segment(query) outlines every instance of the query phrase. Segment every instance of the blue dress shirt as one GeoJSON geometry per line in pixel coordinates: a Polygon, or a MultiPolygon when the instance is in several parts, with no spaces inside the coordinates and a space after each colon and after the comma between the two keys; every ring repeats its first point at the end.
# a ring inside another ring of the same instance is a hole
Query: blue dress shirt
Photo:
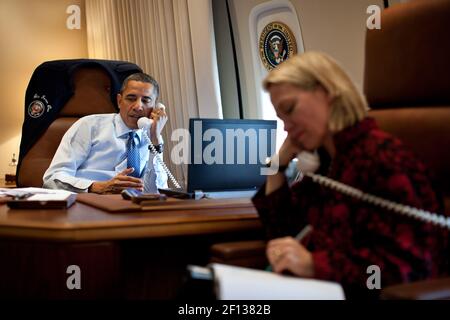
{"type": "MultiPolygon", "coordinates": [[[[43,177],[44,188],[61,189],[77,192],[86,192],[91,184],[96,181],[106,181],[111,179],[127,167],[127,144],[129,132],[133,130],[126,126],[119,114],[98,114],[84,117],[75,122],[64,135],[51,163],[43,177]]],[[[167,188],[167,175],[152,153],[148,149],[149,138],[143,130],[135,129],[139,140],[140,164],[141,171],[139,177],[144,181],[144,192],[151,193],[158,193],[157,188],[167,188]]]]}

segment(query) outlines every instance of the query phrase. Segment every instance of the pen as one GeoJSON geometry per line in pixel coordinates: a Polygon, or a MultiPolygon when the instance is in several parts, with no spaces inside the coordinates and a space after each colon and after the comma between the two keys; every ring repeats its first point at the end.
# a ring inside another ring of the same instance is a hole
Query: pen
{"type": "Polygon", "coordinates": [[[308,224],[296,235],[295,239],[299,242],[301,242],[313,229],[313,227],[312,226],[308,224]]]}
{"type": "MultiPolygon", "coordinates": [[[[299,242],[301,242],[313,229],[313,227],[312,226],[308,224],[295,236],[295,239],[299,242]]],[[[272,266],[270,265],[266,268],[266,272],[267,271],[271,272],[272,270],[272,266]]]]}

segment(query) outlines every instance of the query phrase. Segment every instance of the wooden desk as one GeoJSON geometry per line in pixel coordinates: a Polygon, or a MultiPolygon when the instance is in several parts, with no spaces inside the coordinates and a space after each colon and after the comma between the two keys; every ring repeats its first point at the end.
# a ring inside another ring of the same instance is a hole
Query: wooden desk
{"type": "Polygon", "coordinates": [[[204,264],[208,262],[210,245],[217,242],[261,238],[261,226],[254,208],[249,200],[247,206],[241,207],[237,210],[228,208],[150,212],[135,212],[123,214],[113,214],[79,203],[66,210],[10,210],[4,205],[0,205],[0,297],[70,299],[116,298],[165,299],[175,298],[182,283],[187,264],[204,264]],[[82,290],[68,290],[65,281],[70,276],[66,271],[69,265],[78,265],[81,270],[82,290]]]}

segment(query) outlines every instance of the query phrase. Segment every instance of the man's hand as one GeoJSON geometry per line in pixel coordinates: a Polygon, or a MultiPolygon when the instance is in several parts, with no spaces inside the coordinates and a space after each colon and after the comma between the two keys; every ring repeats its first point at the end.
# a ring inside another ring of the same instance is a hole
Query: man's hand
{"type": "Polygon", "coordinates": [[[291,237],[285,237],[272,240],[268,243],[266,251],[267,258],[272,266],[273,271],[277,273],[288,271],[300,277],[314,277],[314,265],[312,255],[308,250],[295,239],[291,237]]]}
{"type": "Polygon", "coordinates": [[[102,194],[119,193],[123,190],[128,188],[132,188],[143,192],[143,183],[141,179],[133,177],[128,175],[135,170],[132,168],[127,168],[114,177],[110,180],[106,181],[93,182],[89,188],[89,192],[94,193],[102,194]]]}
{"type": "Polygon", "coordinates": [[[155,145],[162,143],[160,140],[161,133],[168,119],[167,115],[165,111],[165,107],[162,103],[158,103],[157,107],[155,107],[151,113],[151,119],[153,119],[153,122],[150,128],[150,135],[152,143],[155,145]]]}

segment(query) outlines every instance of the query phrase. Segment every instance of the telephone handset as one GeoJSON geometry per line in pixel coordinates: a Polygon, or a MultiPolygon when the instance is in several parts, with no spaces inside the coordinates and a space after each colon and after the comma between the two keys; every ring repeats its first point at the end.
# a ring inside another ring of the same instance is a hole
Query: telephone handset
{"type": "MultiPolygon", "coordinates": [[[[163,169],[167,174],[172,183],[176,186],[174,187],[181,189],[181,187],[162,159],[160,155],[157,151],[150,138],[148,135],[148,132],[154,120],[146,117],[142,117],[138,119],[137,124],[139,129],[143,129],[144,132],[148,139],[149,143],[149,148],[152,153],[155,154],[156,159],[162,167],[163,169]]],[[[165,109],[165,106],[161,103],[156,104],[156,109],[161,109],[159,108],[165,109]]]]}
{"type": "Polygon", "coordinates": [[[297,168],[299,172],[304,174],[307,173],[313,173],[317,171],[319,169],[320,165],[320,158],[317,151],[311,152],[305,151],[301,151],[303,152],[298,153],[296,157],[297,161],[297,168]]]}
{"type": "Polygon", "coordinates": [[[320,167],[320,159],[316,151],[314,153],[303,151],[297,155],[297,167],[299,170],[299,175],[307,176],[312,179],[313,182],[334,190],[346,195],[385,209],[389,210],[401,215],[405,215],[425,222],[429,222],[440,227],[445,228],[450,230],[450,217],[448,217],[413,207],[397,203],[371,194],[365,193],[363,191],[345,184],[321,175],[313,173],[320,167]]]}

